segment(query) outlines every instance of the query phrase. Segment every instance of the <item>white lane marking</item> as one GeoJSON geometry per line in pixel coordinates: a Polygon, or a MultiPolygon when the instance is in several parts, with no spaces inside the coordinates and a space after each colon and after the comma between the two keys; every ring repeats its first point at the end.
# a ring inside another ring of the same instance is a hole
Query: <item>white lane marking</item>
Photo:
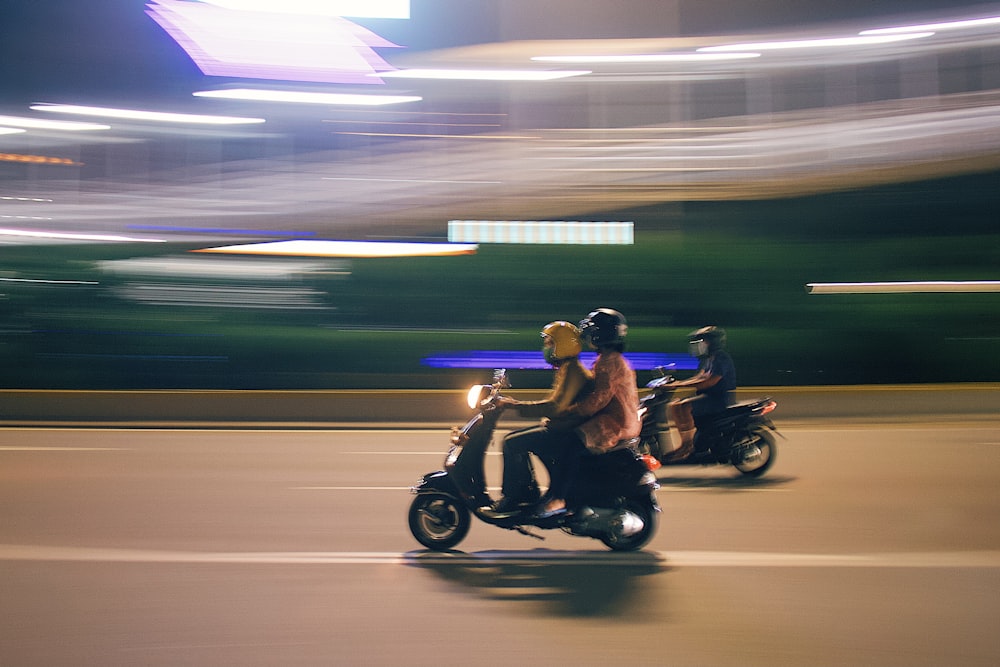
{"type": "Polygon", "coordinates": [[[370,491],[408,491],[413,487],[412,486],[304,486],[288,487],[293,490],[305,490],[318,491],[323,490],[370,491]]]}
{"type": "Polygon", "coordinates": [[[406,553],[382,552],[209,552],[19,545],[0,545],[0,561],[32,561],[233,564],[276,565],[299,564],[353,565],[358,564],[391,564],[522,565],[526,564],[581,565],[613,565],[617,567],[649,567],[652,559],[662,567],[789,567],[866,568],[1000,568],[1000,551],[894,552],[879,553],[831,554],[706,551],[676,551],[624,553],[579,551],[492,551],[475,553],[418,551],[406,553]]]}
{"type": "Polygon", "coordinates": [[[63,452],[71,452],[122,451],[130,451],[126,448],[102,447],[83,447],[61,446],[0,446],[0,451],[41,451],[50,452],[54,451],[63,452]]]}

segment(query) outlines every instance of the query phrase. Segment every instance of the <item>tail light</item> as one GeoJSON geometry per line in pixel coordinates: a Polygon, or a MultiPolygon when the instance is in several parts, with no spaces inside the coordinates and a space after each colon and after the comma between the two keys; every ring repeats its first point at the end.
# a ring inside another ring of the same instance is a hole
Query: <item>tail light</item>
{"type": "Polygon", "coordinates": [[[765,415],[771,412],[776,409],[777,405],[775,401],[771,400],[761,407],[761,414],[765,415]]]}
{"type": "Polygon", "coordinates": [[[659,469],[662,465],[660,461],[655,457],[649,454],[645,454],[640,456],[640,458],[649,471],[653,472],[659,469]]]}

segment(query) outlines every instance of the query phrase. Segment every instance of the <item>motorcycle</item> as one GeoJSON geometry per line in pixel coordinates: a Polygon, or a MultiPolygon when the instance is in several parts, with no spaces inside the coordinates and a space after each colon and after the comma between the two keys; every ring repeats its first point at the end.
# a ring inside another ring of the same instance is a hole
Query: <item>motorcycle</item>
{"type": "Polygon", "coordinates": [[[501,391],[509,387],[505,371],[496,371],[492,385],[474,385],[468,393],[468,405],[477,411],[464,426],[453,430],[444,469],[425,474],[411,490],[415,496],[408,511],[408,525],[415,539],[426,548],[439,551],[451,550],[467,536],[473,516],[489,524],[540,539],[531,529],[560,529],[571,535],[595,538],[614,551],[635,551],[645,545],[654,536],[660,510],[655,494],[659,486],[653,472],[660,465],[650,457],[643,457],[635,449],[637,439],[619,444],[615,449],[604,454],[584,457],[566,498],[568,512],[557,516],[541,518],[529,507],[517,515],[498,518],[483,513],[493,502],[485,485],[484,459],[504,407],[500,405],[501,391]]]}
{"type": "Polygon", "coordinates": [[[744,475],[751,477],[759,477],[769,470],[774,463],[777,452],[774,434],[781,435],[768,415],[776,409],[777,403],[769,397],[735,403],[719,414],[695,419],[696,431],[693,453],[679,460],[671,458],[672,448],[666,405],[672,400],[675,389],[672,384],[675,380],[660,369],[661,375],[645,385],[648,391],[640,399],[640,416],[642,427],[638,451],[656,458],[663,466],[684,465],[731,465],[744,475]]]}

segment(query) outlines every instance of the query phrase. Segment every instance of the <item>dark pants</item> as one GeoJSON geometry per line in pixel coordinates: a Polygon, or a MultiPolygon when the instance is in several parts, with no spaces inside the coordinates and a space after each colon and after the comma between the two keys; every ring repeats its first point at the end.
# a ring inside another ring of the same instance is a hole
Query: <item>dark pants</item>
{"type": "Polygon", "coordinates": [[[548,469],[550,480],[550,496],[564,499],[569,485],[579,464],[579,459],[586,451],[579,437],[572,430],[554,431],[540,425],[514,431],[505,436],[503,444],[504,467],[503,472],[503,496],[515,501],[530,500],[529,496],[533,479],[529,454],[535,454],[548,469]]]}

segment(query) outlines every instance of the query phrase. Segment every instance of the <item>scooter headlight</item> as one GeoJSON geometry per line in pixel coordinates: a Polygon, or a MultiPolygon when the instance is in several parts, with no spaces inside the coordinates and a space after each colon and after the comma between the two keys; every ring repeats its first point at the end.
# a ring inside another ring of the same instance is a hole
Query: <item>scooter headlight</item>
{"type": "Polygon", "coordinates": [[[491,387],[490,385],[475,385],[469,389],[467,397],[467,403],[470,409],[474,409],[479,408],[487,397],[490,395],[491,387]]]}

